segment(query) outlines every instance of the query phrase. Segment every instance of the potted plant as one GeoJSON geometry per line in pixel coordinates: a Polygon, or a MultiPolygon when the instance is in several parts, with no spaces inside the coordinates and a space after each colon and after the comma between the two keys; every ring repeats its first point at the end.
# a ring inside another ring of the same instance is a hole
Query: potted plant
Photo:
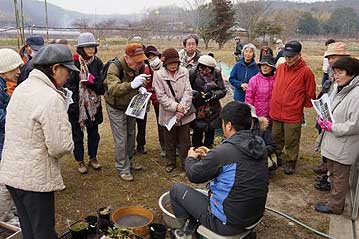
{"type": "Polygon", "coordinates": [[[133,239],[137,238],[135,234],[134,234],[132,230],[122,227],[118,226],[120,225],[115,224],[112,228],[109,228],[106,235],[100,238],[103,239],[133,239]]]}
{"type": "Polygon", "coordinates": [[[88,234],[88,229],[89,225],[86,221],[80,220],[71,225],[70,228],[69,227],[72,237],[72,239],[86,239],[88,234]]]}

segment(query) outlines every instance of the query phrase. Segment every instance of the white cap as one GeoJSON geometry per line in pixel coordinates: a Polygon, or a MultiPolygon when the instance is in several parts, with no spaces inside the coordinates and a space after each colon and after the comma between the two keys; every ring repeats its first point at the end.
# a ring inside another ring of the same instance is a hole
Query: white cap
{"type": "Polygon", "coordinates": [[[5,49],[0,49],[0,73],[4,73],[9,72],[15,69],[23,64],[23,61],[18,53],[12,49],[4,48],[5,49]]]}

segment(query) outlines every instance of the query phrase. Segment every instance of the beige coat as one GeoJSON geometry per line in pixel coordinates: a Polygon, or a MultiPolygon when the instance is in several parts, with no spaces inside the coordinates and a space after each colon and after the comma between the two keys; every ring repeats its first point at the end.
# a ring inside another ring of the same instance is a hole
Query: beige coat
{"type": "Polygon", "coordinates": [[[337,84],[335,84],[330,96],[334,119],[336,123],[333,123],[331,132],[325,131],[323,137],[321,145],[321,154],[331,160],[338,162],[342,164],[351,165],[359,158],[359,96],[359,75],[351,81],[349,85],[344,87],[338,94],[337,91],[337,84]]]}
{"type": "Polygon", "coordinates": [[[48,77],[40,71],[35,69],[30,74],[28,79],[16,88],[8,105],[5,130],[5,140],[0,169],[0,182],[15,188],[28,191],[43,192],[49,192],[64,189],[64,185],[60,170],[59,160],[64,154],[71,153],[74,149],[72,138],[71,127],[65,107],[64,95],[61,91],[57,90],[48,77]]]}
{"type": "MultiPolygon", "coordinates": [[[[155,91],[157,98],[159,102],[159,125],[164,126],[176,113],[177,105],[180,103],[184,105],[188,111],[191,106],[192,102],[192,90],[189,79],[189,74],[187,69],[183,67],[180,67],[175,74],[174,77],[170,76],[167,70],[163,67],[159,70],[154,72],[153,83],[153,87],[155,91]],[[171,92],[169,87],[166,81],[170,81],[171,85],[175,92],[176,98],[178,99],[179,103],[177,102],[175,98],[171,92]]],[[[195,119],[195,113],[189,115],[182,118],[180,125],[184,125],[189,123],[195,119]]]]}

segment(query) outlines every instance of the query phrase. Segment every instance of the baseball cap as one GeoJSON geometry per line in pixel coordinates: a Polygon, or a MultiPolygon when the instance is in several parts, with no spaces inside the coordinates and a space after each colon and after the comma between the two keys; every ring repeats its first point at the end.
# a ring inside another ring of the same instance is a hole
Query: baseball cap
{"type": "Polygon", "coordinates": [[[47,65],[60,64],[72,71],[79,71],[79,70],[74,64],[73,58],[70,49],[66,46],[62,44],[51,44],[47,46],[46,46],[39,50],[39,52],[34,56],[33,60],[33,64],[36,65],[47,65]]]}
{"type": "Polygon", "coordinates": [[[38,51],[45,46],[44,42],[44,38],[41,36],[31,36],[26,39],[26,44],[30,46],[32,50],[38,51]]]}
{"type": "Polygon", "coordinates": [[[302,48],[302,46],[300,42],[296,41],[290,41],[285,44],[283,54],[285,56],[294,56],[301,52],[302,48]]]}
{"type": "Polygon", "coordinates": [[[125,51],[126,55],[130,57],[136,62],[141,62],[147,59],[146,55],[144,53],[144,49],[143,45],[136,43],[131,43],[126,46],[125,51]]]}

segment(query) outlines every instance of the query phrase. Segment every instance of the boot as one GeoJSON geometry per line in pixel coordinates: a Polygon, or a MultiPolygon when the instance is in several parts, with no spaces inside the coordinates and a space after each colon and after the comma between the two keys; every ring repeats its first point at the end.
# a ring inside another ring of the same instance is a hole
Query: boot
{"type": "Polygon", "coordinates": [[[287,161],[284,167],[284,173],[288,175],[291,175],[295,173],[296,161],[287,161]]]}

